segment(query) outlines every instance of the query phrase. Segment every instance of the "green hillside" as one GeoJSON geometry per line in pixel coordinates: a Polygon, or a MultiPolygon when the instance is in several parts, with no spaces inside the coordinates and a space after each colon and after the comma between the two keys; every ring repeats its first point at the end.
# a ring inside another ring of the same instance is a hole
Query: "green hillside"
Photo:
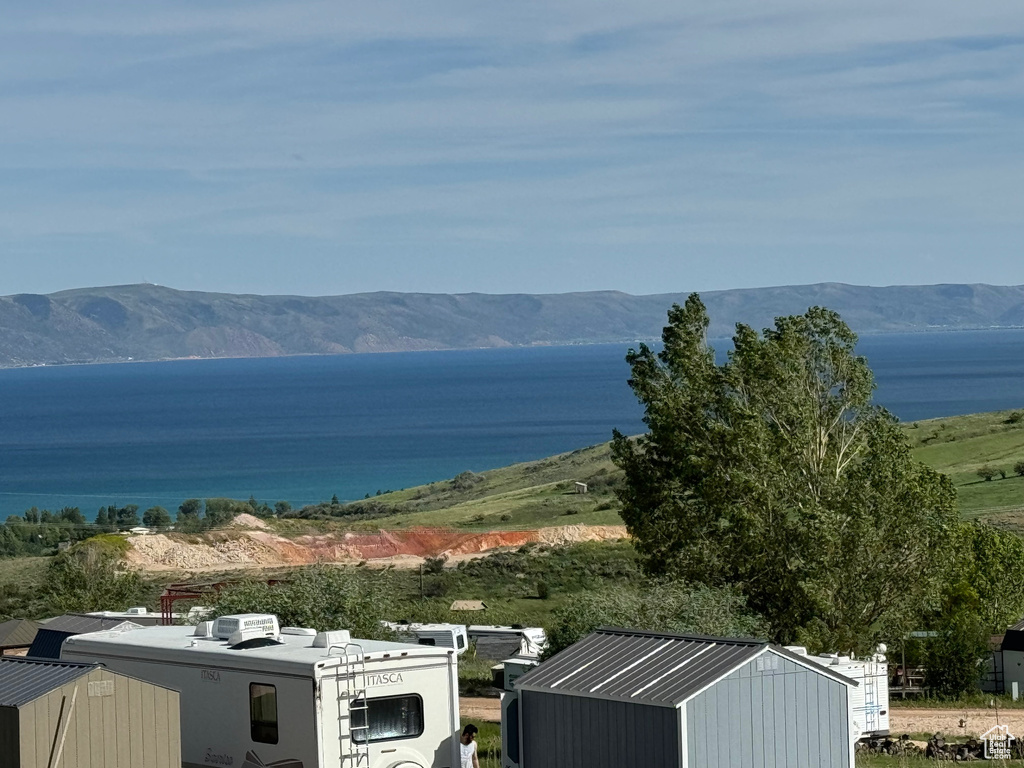
{"type": "Polygon", "coordinates": [[[923,421],[907,424],[907,432],[915,448],[915,455],[924,463],[951,476],[957,488],[961,510],[966,517],[983,517],[998,525],[1012,528],[1024,533],[1024,477],[1014,474],[1014,465],[1024,460],[1024,411],[1003,411],[923,421]],[[986,466],[998,471],[993,479],[987,482],[977,474],[979,469],[986,466]]]}
{"type": "Polygon", "coordinates": [[[601,444],[533,462],[522,463],[477,474],[465,472],[453,479],[385,494],[347,506],[348,510],[365,511],[375,518],[358,523],[356,527],[454,526],[474,530],[530,528],[564,524],[621,524],[613,488],[621,474],[611,461],[609,444],[601,444]],[[575,492],[575,482],[587,483],[588,492],[582,495],[575,492]],[[390,517],[375,517],[380,512],[391,512],[390,517]]]}
{"type": "MultiPolygon", "coordinates": [[[[510,529],[566,524],[620,524],[613,489],[621,474],[611,461],[609,444],[603,444],[536,461],[519,464],[477,474],[465,473],[453,479],[389,493],[343,507],[348,512],[355,512],[370,518],[356,521],[356,528],[450,526],[479,530],[510,529]],[[574,493],[574,482],[588,483],[587,495],[574,493]]],[[[1024,478],[1014,474],[1013,466],[1024,459],[1024,411],[1006,411],[913,422],[904,425],[917,457],[928,465],[951,476],[957,487],[962,512],[968,517],[984,517],[999,525],[1024,531],[1024,478]],[[982,480],[976,472],[985,465],[998,471],[991,481],[982,480]]]]}

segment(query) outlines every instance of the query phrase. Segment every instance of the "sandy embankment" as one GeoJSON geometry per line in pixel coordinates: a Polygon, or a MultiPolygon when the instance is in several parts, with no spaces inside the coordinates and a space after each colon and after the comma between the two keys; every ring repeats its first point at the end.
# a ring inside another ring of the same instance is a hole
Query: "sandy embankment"
{"type": "Polygon", "coordinates": [[[429,528],[368,533],[338,533],[301,536],[291,539],[272,533],[265,522],[248,515],[241,515],[233,521],[232,530],[211,532],[199,535],[159,534],[129,537],[128,563],[143,571],[213,571],[309,564],[317,562],[387,564],[402,567],[416,567],[427,557],[446,556],[454,560],[477,556],[495,550],[519,547],[527,543],[567,544],[586,541],[621,539],[627,537],[624,526],[565,526],[522,531],[467,532],[429,528]]]}

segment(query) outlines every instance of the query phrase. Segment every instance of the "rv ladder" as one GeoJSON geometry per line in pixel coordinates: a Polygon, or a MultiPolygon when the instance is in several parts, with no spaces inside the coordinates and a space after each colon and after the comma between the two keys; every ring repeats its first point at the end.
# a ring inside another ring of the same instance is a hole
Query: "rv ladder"
{"type": "Polygon", "coordinates": [[[364,650],[357,644],[349,643],[344,646],[341,656],[343,674],[338,677],[339,736],[341,740],[340,759],[340,768],[370,768],[369,735],[369,710],[367,698],[364,650]]]}
{"type": "Polygon", "coordinates": [[[877,667],[876,663],[866,663],[865,672],[862,683],[864,687],[863,692],[864,698],[865,720],[864,731],[873,732],[879,729],[879,707],[876,697],[877,679],[876,681],[877,667]]]}

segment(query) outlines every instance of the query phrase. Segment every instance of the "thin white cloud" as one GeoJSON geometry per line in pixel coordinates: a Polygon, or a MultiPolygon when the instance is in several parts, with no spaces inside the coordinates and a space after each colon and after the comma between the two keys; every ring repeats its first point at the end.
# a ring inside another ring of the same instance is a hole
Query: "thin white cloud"
{"type": "Polygon", "coordinates": [[[1017,252],[1024,152],[1017,141],[1024,117],[1024,19],[1017,2],[835,2],[735,0],[712,4],[654,2],[370,3],[299,2],[22,5],[6,16],[0,39],[0,249],[33,255],[38,272],[18,259],[12,268],[27,288],[44,289],[51,274],[79,276],[78,282],[126,282],[136,268],[170,285],[178,272],[212,281],[188,287],[324,291],[323,270],[345,253],[346,270],[336,289],[532,290],[542,274],[545,290],[592,287],[639,290],[755,284],[853,278],[864,267],[863,282],[906,282],[925,262],[945,269],[933,279],[960,279],[969,269],[958,256],[969,242],[990,250],[988,262],[1000,281],[1024,282],[1017,252]],[[278,255],[287,252],[290,271],[282,277],[278,255]],[[373,254],[365,265],[351,263],[355,254],[373,254]]]}

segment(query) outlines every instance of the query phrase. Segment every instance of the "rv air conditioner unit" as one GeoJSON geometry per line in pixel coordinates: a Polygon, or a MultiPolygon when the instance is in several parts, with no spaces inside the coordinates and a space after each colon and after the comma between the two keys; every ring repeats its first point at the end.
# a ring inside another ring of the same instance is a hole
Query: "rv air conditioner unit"
{"type": "Polygon", "coordinates": [[[213,623],[213,636],[219,639],[228,640],[236,633],[240,632],[244,634],[246,638],[261,637],[276,638],[280,633],[277,616],[268,614],[242,614],[218,617],[213,623]]]}

